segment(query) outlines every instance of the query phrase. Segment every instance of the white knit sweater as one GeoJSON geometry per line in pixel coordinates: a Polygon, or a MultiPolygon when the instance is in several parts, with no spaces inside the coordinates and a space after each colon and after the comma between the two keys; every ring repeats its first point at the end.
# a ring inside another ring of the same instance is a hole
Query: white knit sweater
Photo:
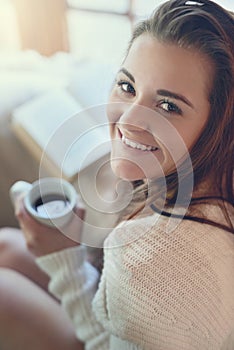
{"type": "MultiPolygon", "coordinates": [[[[173,232],[165,233],[168,219],[153,215],[146,218],[125,222],[118,226],[108,237],[105,242],[104,266],[100,282],[98,272],[86,260],[85,247],[81,246],[48,255],[37,259],[39,266],[51,276],[50,291],[59,298],[74,324],[78,338],[84,342],[87,350],[143,350],[234,350],[234,235],[215,227],[185,220],[181,222],[173,232]]],[[[219,209],[213,206],[209,209],[214,218],[218,216],[221,220],[222,215],[219,209]]]]}

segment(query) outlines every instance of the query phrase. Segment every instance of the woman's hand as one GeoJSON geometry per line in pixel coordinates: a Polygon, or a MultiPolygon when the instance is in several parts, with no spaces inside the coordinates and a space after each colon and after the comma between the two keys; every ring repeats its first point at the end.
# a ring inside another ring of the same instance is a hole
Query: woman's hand
{"type": "Polygon", "coordinates": [[[71,220],[67,225],[60,228],[56,228],[47,226],[40,223],[30,216],[24,207],[23,198],[19,198],[16,202],[16,207],[15,214],[18,220],[25,237],[27,245],[30,251],[36,256],[40,256],[48,254],[74,246],[79,245],[85,212],[84,208],[77,205],[77,206],[74,210],[74,214],[71,220]]]}

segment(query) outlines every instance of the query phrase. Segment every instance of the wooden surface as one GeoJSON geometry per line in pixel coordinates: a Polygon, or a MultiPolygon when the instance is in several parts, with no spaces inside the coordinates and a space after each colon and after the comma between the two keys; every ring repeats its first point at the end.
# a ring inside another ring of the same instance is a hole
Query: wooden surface
{"type": "MultiPolygon", "coordinates": [[[[41,172],[39,168],[41,164],[42,155],[43,157],[43,169],[46,169],[46,173],[50,176],[58,177],[62,175],[60,171],[53,162],[52,160],[47,157],[46,157],[41,148],[27,132],[27,131],[18,124],[13,121],[11,124],[11,128],[14,133],[18,139],[20,143],[24,146],[26,152],[29,153],[31,158],[36,162],[38,169],[38,173],[41,172]]],[[[69,181],[71,182],[72,179],[65,178],[69,181]]]]}
{"type": "Polygon", "coordinates": [[[35,159],[33,159],[27,149],[24,148],[21,143],[17,139],[13,133],[8,122],[5,120],[0,122],[0,162],[1,166],[0,171],[0,227],[9,226],[13,226],[17,227],[18,225],[14,215],[14,209],[9,197],[9,190],[12,184],[18,180],[22,180],[30,182],[35,181],[38,177],[38,165],[35,159]]]}

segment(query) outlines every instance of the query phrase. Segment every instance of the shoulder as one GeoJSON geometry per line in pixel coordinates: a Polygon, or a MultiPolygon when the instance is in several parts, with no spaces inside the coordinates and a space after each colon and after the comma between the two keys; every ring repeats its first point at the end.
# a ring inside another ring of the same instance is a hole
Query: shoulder
{"type": "MultiPolygon", "coordinates": [[[[160,334],[156,332],[164,324],[167,331],[172,328],[176,331],[181,332],[190,339],[192,335],[196,333],[196,337],[204,337],[205,341],[220,341],[214,329],[226,321],[227,327],[232,327],[234,319],[231,311],[234,307],[233,291],[234,287],[234,278],[233,274],[234,262],[234,236],[216,227],[187,220],[176,221],[174,230],[168,233],[167,229],[170,219],[162,216],[153,215],[147,217],[122,223],[111,234],[106,241],[104,269],[100,288],[106,289],[103,295],[112,296],[106,300],[108,304],[108,309],[114,316],[114,329],[123,322],[128,325],[129,334],[123,334],[123,327],[118,328],[119,336],[131,339],[133,333],[141,334],[141,329],[145,330],[146,337],[144,346],[151,337],[155,337],[155,345],[160,334]],[[139,317],[144,311],[144,318],[139,317]],[[206,323],[207,328],[203,329],[206,323]]],[[[138,342],[144,342],[141,338],[138,342]]]]}
{"type": "Polygon", "coordinates": [[[234,259],[234,235],[222,229],[206,224],[184,219],[183,220],[173,219],[157,215],[153,215],[145,218],[124,222],[117,227],[110,235],[105,243],[105,262],[111,259],[112,264],[105,267],[109,270],[114,268],[117,274],[126,276],[125,272],[129,273],[133,276],[139,273],[148,278],[148,280],[153,281],[163,274],[169,276],[173,279],[174,275],[180,276],[183,280],[197,277],[200,281],[205,278],[212,280],[218,285],[223,277],[223,273],[233,275],[234,259]]]}
{"type": "MultiPolygon", "coordinates": [[[[194,242],[194,241],[213,240],[217,241],[217,245],[220,240],[226,240],[231,243],[234,239],[234,235],[218,227],[203,223],[186,219],[186,217],[181,218],[167,217],[157,213],[153,213],[145,217],[121,222],[111,233],[105,241],[105,247],[125,246],[124,245],[138,241],[138,244],[145,244],[145,240],[153,240],[155,243],[158,239],[163,242],[172,242],[179,241],[188,243],[189,241],[194,242]]],[[[204,216],[218,223],[226,223],[224,215],[220,207],[215,205],[205,205],[199,207],[198,216],[204,216]]]]}

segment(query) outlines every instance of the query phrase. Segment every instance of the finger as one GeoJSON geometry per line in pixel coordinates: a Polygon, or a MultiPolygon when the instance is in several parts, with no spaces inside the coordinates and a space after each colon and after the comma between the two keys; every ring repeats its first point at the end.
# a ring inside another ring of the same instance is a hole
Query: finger
{"type": "Polygon", "coordinates": [[[86,210],[84,203],[80,195],[78,193],[77,198],[76,205],[74,209],[74,213],[82,220],[84,219],[86,210]]]}
{"type": "Polygon", "coordinates": [[[86,210],[77,206],[74,208],[74,212],[76,215],[78,217],[82,220],[84,220],[85,216],[86,210]]]}
{"type": "Polygon", "coordinates": [[[17,218],[22,229],[25,231],[25,229],[30,228],[35,228],[38,230],[40,230],[42,226],[41,223],[40,223],[33,218],[27,211],[24,205],[23,197],[18,200],[17,199],[17,204],[15,214],[17,218]]]}
{"type": "Polygon", "coordinates": [[[85,209],[85,206],[82,198],[78,193],[77,195],[77,199],[76,203],[78,203],[76,205],[81,209],[85,209]]]}
{"type": "Polygon", "coordinates": [[[14,205],[15,211],[15,215],[16,217],[20,216],[21,212],[25,211],[24,210],[24,202],[23,204],[24,195],[22,194],[18,196],[15,199],[14,205]]]}
{"type": "Polygon", "coordinates": [[[24,181],[16,181],[11,187],[9,191],[9,196],[14,205],[14,203],[17,197],[23,194],[24,196],[32,187],[33,186],[29,183],[24,181]]]}

